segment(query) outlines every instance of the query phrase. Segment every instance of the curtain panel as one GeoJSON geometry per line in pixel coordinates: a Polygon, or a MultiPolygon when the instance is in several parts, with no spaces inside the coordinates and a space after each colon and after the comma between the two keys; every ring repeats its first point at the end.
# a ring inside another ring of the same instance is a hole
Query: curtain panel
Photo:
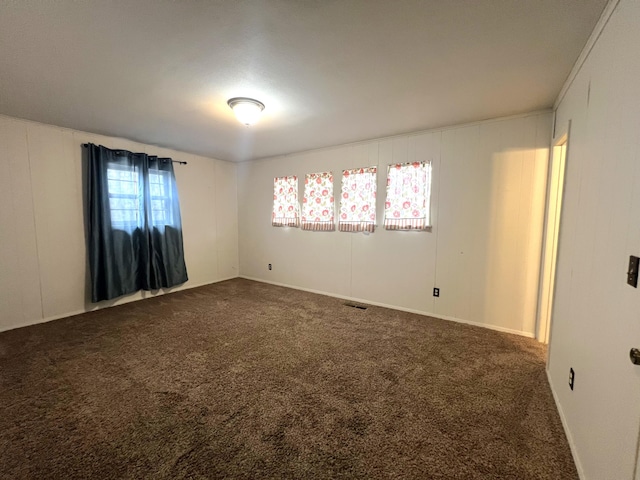
{"type": "Polygon", "coordinates": [[[272,226],[285,227],[283,226],[294,227],[298,227],[300,219],[298,197],[298,183],[297,176],[290,176],[286,177],[278,177],[274,178],[274,192],[273,201],[272,226]]]}
{"type": "Polygon", "coordinates": [[[428,162],[414,162],[406,164],[397,164],[388,166],[387,185],[387,193],[385,205],[385,215],[384,224],[386,230],[426,230],[430,225],[430,200],[431,166],[428,162]]]}
{"type": "Polygon", "coordinates": [[[372,167],[344,170],[342,178],[342,188],[339,225],[339,231],[348,232],[374,232],[376,219],[376,191],[377,167],[373,166],[372,167]]]}
{"type": "Polygon", "coordinates": [[[334,212],[333,177],[332,172],[324,172],[322,173],[305,174],[305,186],[303,200],[302,217],[302,221],[301,225],[303,230],[324,231],[335,231],[334,212]]]}
{"type": "Polygon", "coordinates": [[[141,290],[153,290],[172,287],[186,282],[188,278],[184,258],[183,239],[179,204],[172,159],[164,158],[88,144],[85,148],[87,167],[87,191],[88,251],[91,281],[91,298],[93,302],[111,299],[141,290]]]}

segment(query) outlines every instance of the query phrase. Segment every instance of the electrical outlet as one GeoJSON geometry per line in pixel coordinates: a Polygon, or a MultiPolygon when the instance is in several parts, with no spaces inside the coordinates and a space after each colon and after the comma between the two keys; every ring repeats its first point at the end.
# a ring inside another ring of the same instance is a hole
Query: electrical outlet
{"type": "Polygon", "coordinates": [[[440,289],[438,288],[434,288],[433,291],[433,296],[435,297],[439,297],[440,293],[440,289]]]}
{"type": "Polygon", "coordinates": [[[272,265],[270,262],[268,265],[268,270],[272,271],[270,270],[272,270],[272,265]]]}
{"type": "Polygon", "coordinates": [[[572,391],[574,390],[575,373],[573,369],[574,368],[570,368],[569,379],[569,386],[572,391]]]}

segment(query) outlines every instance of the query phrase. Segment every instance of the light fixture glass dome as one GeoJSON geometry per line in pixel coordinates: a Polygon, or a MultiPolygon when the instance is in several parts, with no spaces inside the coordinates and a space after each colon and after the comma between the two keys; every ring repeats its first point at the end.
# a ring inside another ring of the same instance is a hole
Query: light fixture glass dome
{"type": "Polygon", "coordinates": [[[257,122],[263,109],[265,108],[264,104],[254,99],[243,97],[234,97],[236,98],[229,99],[227,103],[234,112],[238,120],[245,125],[251,125],[257,122]]]}

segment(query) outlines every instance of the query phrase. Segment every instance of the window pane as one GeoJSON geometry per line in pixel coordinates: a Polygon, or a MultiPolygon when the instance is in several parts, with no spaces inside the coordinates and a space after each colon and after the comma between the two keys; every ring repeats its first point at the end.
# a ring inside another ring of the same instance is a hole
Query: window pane
{"type": "Polygon", "coordinates": [[[167,225],[167,219],[166,212],[163,210],[152,210],[152,222],[154,226],[167,225]]]}
{"type": "Polygon", "coordinates": [[[113,226],[122,228],[130,224],[134,229],[138,222],[138,211],[134,210],[118,209],[111,209],[111,218],[113,226]]]}
{"type": "Polygon", "coordinates": [[[299,226],[299,207],[297,197],[298,185],[297,176],[289,177],[278,177],[274,179],[274,199],[272,217],[272,226],[299,226]]]}
{"type": "Polygon", "coordinates": [[[150,186],[150,193],[152,197],[164,196],[165,192],[164,185],[162,184],[151,183],[150,186]]]}
{"type": "Polygon", "coordinates": [[[110,197],[110,206],[111,210],[120,210],[125,209],[134,210],[138,211],[138,200],[136,199],[128,198],[110,197]]]}
{"type": "Polygon", "coordinates": [[[110,194],[122,194],[137,195],[137,181],[110,179],[108,181],[108,189],[110,194]]]}
{"type": "Polygon", "coordinates": [[[174,206],[173,197],[172,177],[168,171],[155,170],[150,172],[149,176],[150,182],[149,188],[152,201],[152,224],[155,226],[174,226],[175,219],[173,210],[174,206]]]}
{"type": "Polygon", "coordinates": [[[137,170],[133,169],[133,170],[118,168],[108,168],[108,174],[107,178],[117,180],[132,181],[136,181],[137,177],[137,170]]]}
{"type": "Polygon", "coordinates": [[[152,209],[152,210],[157,211],[164,211],[165,209],[165,201],[156,199],[151,201],[152,209]]]}
{"type": "Polygon", "coordinates": [[[302,228],[308,230],[334,230],[334,208],[333,185],[333,176],[331,172],[307,174],[305,177],[305,186],[303,200],[302,223],[302,228]]]}
{"type": "Polygon", "coordinates": [[[340,231],[350,231],[354,232],[363,231],[373,232],[375,227],[376,215],[376,193],[377,167],[369,167],[343,171],[339,227],[340,231]]]}
{"type": "Polygon", "coordinates": [[[107,169],[109,200],[112,226],[116,228],[131,231],[135,229],[139,225],[140,219],[138,188],[138,173],[137,169],[125,169],[116,167],[107,169]]]}
{"type": "Polygon", "coordinates": [[[387,197],[385,203],[385,228],[399,230],[426,229],[430,224],[430,199],[431,165],[425,162],[415,162],[410,164],[397,164],[389,166],[387,180],[387,197]]]}
{"type": "MultiPolygon", "coordinates": [[[[141,204],[142,198],[141,187],[138,183],[139,176],[137,169],[132,170],[115,168],[107,169],[109,197],[112,223],[113,227],[130,231],[142,225],[143,214],[141,210],[141,204]]],[[[150,221],[153,226],[159,226],[173,225],[174,218],[173,211],[173,201],[170,172],[154,170],[148,174],[148,190],[151,198],[150,211],[150,221]]]]}

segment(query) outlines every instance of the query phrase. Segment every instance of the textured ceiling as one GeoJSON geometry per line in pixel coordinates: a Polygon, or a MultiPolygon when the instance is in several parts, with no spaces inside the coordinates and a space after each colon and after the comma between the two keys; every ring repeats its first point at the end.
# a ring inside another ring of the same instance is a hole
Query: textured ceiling
{"type": "Polygon", "coordinates": [[[0,113],[81,130],[133,139],[227,160],[245,160],[547,108],[551,106],[606,4],[606,0],[234,0],[223,1],[101,0],[0,0],[0,113]],[[248,128],[237,122],[225,102],[233,96],[253,96],[267,105],[260,123],[248,128]]]}

